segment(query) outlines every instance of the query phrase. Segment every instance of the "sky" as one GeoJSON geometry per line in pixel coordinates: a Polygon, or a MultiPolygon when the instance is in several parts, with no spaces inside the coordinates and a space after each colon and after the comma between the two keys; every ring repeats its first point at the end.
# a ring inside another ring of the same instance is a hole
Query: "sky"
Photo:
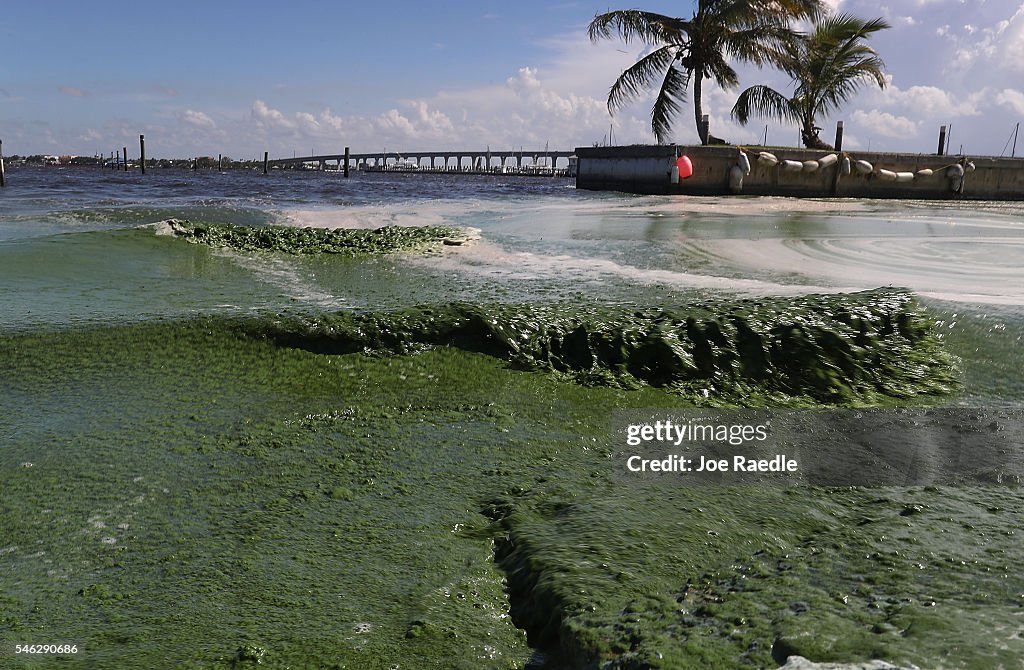
{"type": "MultiPolygon", "coordinates": [[[[610,128],[616,144],[651,143],[649,95],[611,116],[605,106],[608,89],[617,76],[649,49],[644,44],[588,40],[585,27],[598,12],[632,7],[689,18],[695,4],[689,0],[627,2],[454,0],[443,2],[290,1],[62,2],[10,2],[0,17],[0,134],[4,154],[106,155],[127,145],[130,156],[138,156],[138,135],[146,134],[147,157],[225,156],[240,159],[340,153],[348,145],[355,152],[549,148],[561,150],[607,142],[610,128]]],[[[870,40],[886,63],[887,88],[865,87],[833,117],[819,120],[823,139],[831,142],[838,119],[845,124],[844,148],[934,153],[940,125],[950,125],[950,148],[974,155],[1010,155],[1014,126],[1024,119],[1024,2],[1020,0],[827,0],[834,9],[866,18],[882,16],[893,26],[870,40]]],[[[797,128],[755,118],[745,127],[731,120],[729,112],[740,90],[723,91],[708,84],[703,95],[713,134],[742,145],[768,139],[769,144],[798,146],[797,128]]],[[[738,65],[742,87],[764,82],[786,93],[792,84],[779,72],[738,65]]],[[[697,142],[691,107],[685,107],[671,139],[680,144],[697,142]]],[[[1024,156],[1024,134],[1015,153],[1024,156]]]]}

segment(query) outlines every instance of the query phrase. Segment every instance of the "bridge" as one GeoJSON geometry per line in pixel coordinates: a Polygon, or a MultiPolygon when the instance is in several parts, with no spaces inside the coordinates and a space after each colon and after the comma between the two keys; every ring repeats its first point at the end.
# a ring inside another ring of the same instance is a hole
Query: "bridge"
{"type": "MultiPolygon", "coordinates": [[[[350,167],[367,170],[408,170],[425,169],[456,172],[505,170],[513,167],[520,172],[542,169],[553,170],[568,170],[571,166],[570,158],[575,156],[574,151],[528,150],[523,149],[503,151],[486,149],[474,151],[441,151],[354,153],[349,154],[350,167]],[[561,168],[557,163],[561,158],[565,161],[561,168]]],[[[297,167],[314,165],[326,170],[329,163],[335,162],[338,170],[344,169],[345,154],[329,154],[268,160],[268,166],[297,167]]]]}

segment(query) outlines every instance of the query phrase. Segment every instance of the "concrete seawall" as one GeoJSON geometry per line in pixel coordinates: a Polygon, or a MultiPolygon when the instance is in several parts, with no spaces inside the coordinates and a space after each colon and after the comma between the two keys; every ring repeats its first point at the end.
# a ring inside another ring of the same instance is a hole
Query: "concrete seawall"
{"type": "Polygon", "coordinates": [[[834,152],[804,149],[744,147],[752,170],[744,176],[738,189],[730,185],[730,172],[739,162],[740,148],[735,146],[678,146],[638,145],[618,147],[578,147],[577,189],[612,190],[649,194],[725,195],[729,194],[813,197],[841,197],[931,199],[1024,200],[1024,158],[1002,158],[852,151],[834,152]],[[837,154],[836,163],[810,171],[805,168],[788,171],[781,161],[818,161],[831,154],[837,154]],[[673,184],[673,171],[677,158],[686,155],[694,167],[692,176],[673,184]],[[871,171],[863,174],[854,167],[849,174],[841,174],[842,157],[870,163],[871,171]],[[777,165],[766,165],[757,160],[760,151],[769,151],[781,162],[777,165]],[[900,181],[892,179],[892,173],[904,173],[900,181]],[[922,170],[933,170],[932,175],[917,174],[922,170]],[[956,177],[961,168],[964,176],[956,177]]]}

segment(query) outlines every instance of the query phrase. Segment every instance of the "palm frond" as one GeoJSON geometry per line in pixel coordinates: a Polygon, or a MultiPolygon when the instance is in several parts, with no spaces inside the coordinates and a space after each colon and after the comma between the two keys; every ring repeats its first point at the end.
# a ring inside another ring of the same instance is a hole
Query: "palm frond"
{"type": "Polygon", "coordinates": [[[588,34],[591,40],[609,39],[616,35],[625,42],[640,41],[647,44],[664,44],[677,43],[685,39],[688,21],[655,13],[636,10],[619,10],[597,15],[588,26],[588,34]]]}
{"type": "Polygon", "coordinates": [[[732,89],[739,85],[738,74],[722,54],[716,53],[705,63],[704,72],[703,74],[711,79],[720,87],[724,89],[732,89]]]}
{"type": "Polygon", "coordinates": [[[680,49],[677,45],[666,45],[645,56],[628,68],[619,76],[610,89],[607,102],[608,109],[611,113],[619,109],[637,96],[642,89],[650,87],[671,65],[678,56],[680,49]]]}
{"type": "Polygon", "coordinates": [[[785,95],[765,85],[756,85],[746,89],[741,93],[733,107],[731,114],[740,124],[746,124],[752,116],[772,118],[782,121],[799,121],[799,113],[795,111],[791,100],[787,99],[785,95]]]}
{"type": "Polygon", "coordinates": [[[665,143],[670,135],[672,123],[681,110],[681,102],[685,99],[689,76],[673,63],[667,70],[661,87],[656,97],[651,113],[652,123],[652,129],[659,143],[665,143]]]}

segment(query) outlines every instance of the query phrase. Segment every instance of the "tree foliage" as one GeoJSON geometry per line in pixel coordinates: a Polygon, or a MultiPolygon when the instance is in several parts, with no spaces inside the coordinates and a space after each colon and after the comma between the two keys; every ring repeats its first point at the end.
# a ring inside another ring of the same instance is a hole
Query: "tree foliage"
{"type": "Polygon", "coordinates": [[[765,85],[752,86],[741,93],[732,110],[733,117],[745,124],[753,115],[798,123],[804,145],[813,148],[832,148],[820,139],[815,120],[836,110],[864,85],[875,83],[881,88],[885,88],[884,63],[875,50],[863,43],[871,35],[890,26],[882,19],[863,20],[843,13],[823,17],[809,34],[797,38],[788,52],[776,65],[791,77],[795,85],[793,95],[789,97],[765,85]]]}
{"type": "Polygon", "coordinates": [[[647,90],[658,90],[651,111],[651,127],[658,141],[663,144],[668,138],[686,100],[688,90],[692,85],[695,123],[702,143],[708,143],[709,137],[700,120],[703,115],[702,87],[706,79],[725,89],[738,87],[738,75],[730,62],[749,62],[757,65],[774,64],[787,56],[787,50],[797,37],[791,26],[794,20],[815,19],[823,13],[822,0],[697,0],[695,13],[688,20],[634,9],[613,11],[598,15],[590,23],[588,31],[592,41],[617,37],[628,43],[637,42],[650,45],[653,49],[621,74],[611,86],[608,97],[608,109],[613,114],[647,90]]]}

